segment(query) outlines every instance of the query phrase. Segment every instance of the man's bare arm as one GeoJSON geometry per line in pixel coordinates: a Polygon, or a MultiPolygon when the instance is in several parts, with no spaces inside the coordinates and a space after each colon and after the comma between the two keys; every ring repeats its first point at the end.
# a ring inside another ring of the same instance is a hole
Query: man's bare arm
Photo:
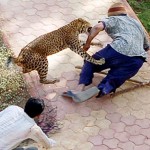
{"type": "Polygon", "coordinates": [[[88,37],[86,43],[83,47],[83,48],[86,52],[90,47],[91,41],[97,36],[100,31],[104,30],[104,26],[102,22],[101,22],[97,24],[93,27],[92,28],[88,37]]]}

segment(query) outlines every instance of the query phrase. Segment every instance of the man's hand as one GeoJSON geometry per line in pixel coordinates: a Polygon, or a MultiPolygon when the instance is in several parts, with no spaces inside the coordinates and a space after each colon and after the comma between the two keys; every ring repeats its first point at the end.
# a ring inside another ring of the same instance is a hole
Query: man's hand
{"type": "Polygon", "coordinates": [[[84,51],[86,51],[90,48],[90,44],[84,44],[83,47],[84,51]]]}
{"type": "Polygon", "coordinates": [[[56,141],[52,139],[49,138],[49,142],[52,147],[56,145],[56,141]]]}

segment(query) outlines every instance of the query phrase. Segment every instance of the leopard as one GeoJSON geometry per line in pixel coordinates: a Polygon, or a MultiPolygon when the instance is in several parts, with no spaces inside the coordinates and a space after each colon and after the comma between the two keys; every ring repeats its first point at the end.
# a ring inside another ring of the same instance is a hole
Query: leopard
{"type": "Polygon", "coordinates": [[[85,60],[95,64],[97,65],[101,65],[105,63],[105,59],[103,58],[96,60],[85,51],[84,51],[79,39],[79,34],[84,34],[82,33],[88,34],[91,30],[92,26],[89,22],[82,18],[79,18],[75,19],[69,23],[57,29],[42,35],[41,35],[22,48],[18,56],[19,57],[9,56],[7,63],[7,66],[9,66],[10,62],[13,62],[19,66],[22,67],[22,72],[24,73],[28,73],[34,70],[38,72],[40,83],[45,84],[53,84],[59,80],[57,79],[53,79],[49,80],[47,79],[48,69],[48,63],[47,56],[57,53],[67,48],[68,48],[79,55],[85,60]]]}

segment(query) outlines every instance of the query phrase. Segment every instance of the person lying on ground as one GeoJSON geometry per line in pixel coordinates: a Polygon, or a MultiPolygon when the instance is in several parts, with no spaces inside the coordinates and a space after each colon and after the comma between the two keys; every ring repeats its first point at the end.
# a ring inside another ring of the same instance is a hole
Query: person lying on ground
{"type": "Polygon", "coordinates": [[[102,49],[94,54],[92,57],[96,59],[105,58],[105,64],[101,65],[96,65],[86,61],[85,62],[82,68],[79,81],[80,86],[84,89],[84,87],[90,85],[92,82],[93,77],[95,72],[100,72],[106,69],[109,69],[108,74],[100,82],[97,87],[93,87],[89,89],[82,92],[74,93],[71,91],[65,92],[61,95],[72,97],[75,102],[81,102],[86,100],[94,96],[101,97],[115,91],[127,80],[136,75],[140,68],[141,68],[147,57],[147,52],[150,45],[147,37],[142,25],[136,20],[128,16],[125,7],[122,3],[115,3],[109,8],[108,13],[108,17],[101,21],[92,28],[88,37],[86,43],[83,48],[86,52],[90,48],[90,44],[93,39],[97,36],[99,32],[105,30],[108,35],[112,38],[112,42],[102,49]]]}

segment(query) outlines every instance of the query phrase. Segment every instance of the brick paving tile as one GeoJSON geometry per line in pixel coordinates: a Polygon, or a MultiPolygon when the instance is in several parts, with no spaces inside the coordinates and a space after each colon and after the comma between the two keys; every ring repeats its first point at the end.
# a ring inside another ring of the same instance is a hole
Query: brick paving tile
{"type": "Polygon", "coordinates": [[[121,141],[118,145],[118,147],[123,149],[124,150],[134,150],[134,148],[135,144],[131,142],[122,142],[121,144],[121,141]]]}
{"type": "Polygon", "coordinates": [[[128,116],[126,117],[122,117],[121,120],[123,122],[127,125],[133,125],[135,122],[136,118],[133,116],[128,116]]]}
{"type": "Polygon", "coordinates": [[[144,119],[142,120],[136,120],[135,124],[138,125],[143,128],[149,128],[150,126],[150,120],[148,119],[144,119]]]}
{"type": "Polygon", "coordinates": [[[117,148],[117,146],[119,142],[119,140],[115,139],[104,139],[103,141],[103,145],[104,144],[110,148],[110,149],[115,148],[117,148]]]}
{"type": "Polygon", "coordinates": [[[81,115],[82,116],[89,116],[92,110],[90,108],[86,107],[84,107],[84,109],[79,110],[79,112],[81,115]]]}
{"type": "Polygon", "coordinates": [[[100,129],[96,126],[91,126],[93,127],[86,127],[82,130],[87,133],[88,133],[88,135],[92,136],[96,136],[99,132],[100,129]]]}
{"type": "Polygon", "coordinates": [[[96,146],[101,145],[102,145],[102,142],[104,138],[102,136],[96,135],[98,136],[89,137],[88,141],[89,141],[95,145],[98,145],[96,146]]]}
{"type": "Polygon", "coordinates": [[[138,135],[140,133],[140,129],[141,129],[139,126],[135,125],[131,126],[127,126],[125,127],[125,131],[129,133],[131,135],[138,135]]]}
{"type": "Polygon", "coordinates": [[[90,150],[109,150],[109,148],[107,146],[103,145],[99,146],[95,146],[90,150]]]}
{"type": "Polygon", "coordinates": [[[121,115],[117,113],[112,113],[114,114],[107,114],[106,117],[109,121],[114,122],[120,122],[121,115]]]}
{"type": "Polygon", "coordinates": [[[148,138],[150,138],[150,128],[146,129],[142,129],[140,130],[140,134],[141,134],[147,137],[148,138]]]}
{"type": "Polygon", "coordinates": [[[142,135],[139,135],[135,136],[130,136],[129,140],[137,145],[141,145],[145,143],[144,142],[146,138],[146,137],[142,135]]]}
{"type": "Polygon", "coordinates": [[[110,128],[116,131],[117,132],[123,132],[125,128],[125,124],[121,122],[117,123],[112,123],[110,126],[110,128]]]}
{"type": "Polygon", "coordinates": [[[129,133],[125,132],[120,132],[122,133],[115,133],[114,136],[115,138],[122,142],[127,142],[130,136],[129,133]]]}
{"type": "Polygon", "coordinates": [[[149,150],[149,146],[147,145],[141,145],[139,146],[135,146],[134,150],[143,150],[141,149],[145,150],[149,150]]]}

